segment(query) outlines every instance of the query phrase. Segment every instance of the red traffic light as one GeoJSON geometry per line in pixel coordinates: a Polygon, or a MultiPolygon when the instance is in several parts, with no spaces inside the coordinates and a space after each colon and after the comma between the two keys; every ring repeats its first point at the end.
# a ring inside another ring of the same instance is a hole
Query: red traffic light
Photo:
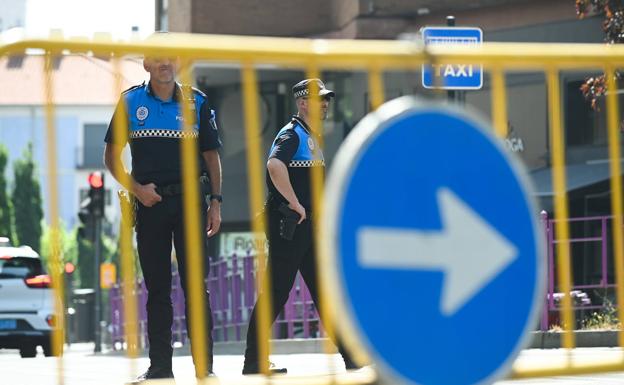
{"type": "Polygon", "coordinates": [[[74,264],[70,262],[66,262],[64,268],[65,272],[68,274],[69,274],[73,273],[75,269],[75,265],[74,264]]]}
{"type": "Polygon", "coordinates": [[[93,172],[89,174],[88,178],[88,182],[91,188],[95,188],[98,189],[103,187],[103,176],[101,172],[93,172]]]}

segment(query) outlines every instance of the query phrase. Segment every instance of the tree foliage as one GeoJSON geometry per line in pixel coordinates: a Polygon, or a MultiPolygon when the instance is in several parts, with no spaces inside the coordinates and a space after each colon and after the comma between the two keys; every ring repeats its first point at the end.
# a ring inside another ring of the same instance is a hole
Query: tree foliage
{"type": "MultiPolygon", "coordinates": [[[[595,14],[604,15],[605,18],[602,25],[603,30],[605,33],[605,41],[609,44],[616,44],[624,42],[624,7],[621,0],[576,0],[576,13],[579,18],[583,18],[591,14],[595,14]]],[[[591,104],[592,108],[597,109],[597,99],[606,93],[606,83],[605,74],[599,76],[587,78],[580,89],[584,96],[591,104]]],[[[622,76],[617,71],[615,75],[618,79],[622,76]]]]}
{"type": "Polygon", "coordinates": [[[13,206],[8,194],[8,189],[6,177],[6,168],[8,161],[8,150],[4,145],[0,144],[0,236],[6,236],[15,242],[13,228],[13,206]]]}
{"type": "Polygon", "coordinates": [[[38,252],[41,251],[42,219],[43,219],[42,196],[39,182],[35,175],[35,166],[32,153],[32,145],[29,144],[21,159],[16,160],[13,165],[14,175],[14,184],[12,194],[12,201],[14,209],[16,244],[28,245],[38,252]]]}

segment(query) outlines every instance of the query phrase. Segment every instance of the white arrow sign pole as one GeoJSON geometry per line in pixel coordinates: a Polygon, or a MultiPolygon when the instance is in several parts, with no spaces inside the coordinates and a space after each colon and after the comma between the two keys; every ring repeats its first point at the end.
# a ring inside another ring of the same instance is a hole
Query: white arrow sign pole
{"type": "Polygon", "coordinates": [[[442,188],[437,191],[437,198],[441,213],[443,228],[437,231],[422,231],[400,228],[362,227],[358,232],[358,258],[361,265],[368,268],[391,269],[429,270],[443,271],[444,277],[440,307],[441,314],[451,316],[516,259],[518,253],[515,246],[475,212],[449,189],[442,188]]]}

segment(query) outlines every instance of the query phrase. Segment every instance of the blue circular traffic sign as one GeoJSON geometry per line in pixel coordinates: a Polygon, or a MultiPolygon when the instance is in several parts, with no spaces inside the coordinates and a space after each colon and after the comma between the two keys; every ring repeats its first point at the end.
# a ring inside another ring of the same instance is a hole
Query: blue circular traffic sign
{"type": "Polygon", "coordinates": [[[475,116],[457,108],[419,102],[410,96],[387,103],[368,116],[354,129],[337,154],[327,182],[325,224],[327,253],[334,263],[328,280],[339,296],[339,329],[352,349],[365,351],[382,375],[394,382],[427,385],[489,384],[506,374],[536,323],[544,287],[542,244],[537,224],[538,213],[532,203],[526,173],[518,161],[507,152],[485,123],[475,116]]]}

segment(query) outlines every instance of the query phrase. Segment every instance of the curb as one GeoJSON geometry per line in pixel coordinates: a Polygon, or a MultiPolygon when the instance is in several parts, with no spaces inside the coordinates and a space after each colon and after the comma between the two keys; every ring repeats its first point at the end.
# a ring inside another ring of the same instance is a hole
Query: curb
{"type": "MultiPolygon", "coordinates": [[[[603,330],[599,331],[585,330],[573,331],[575,343],[575,347],[618,347],[618,331],[612,330],[603,330]]],[[[540,349],[553,349],[562,348],[562,342],[563,332],[546,332],[539,331],[531,333],[533,336],[531,342],[527,348],[540,349]]]]}
{"type": "MultiPolygon", "coordinates": [[[[337,353],[335,346],[326,338],[312,338],[308,339],[287,339],[271,340],[271,354],[311,354],[326,353],[324,344],[328,343],[331,347],[331,353],[337,353]]],[[[573,331],[575,342],[575,347],[618,347],[618,331],[612,330],[593,331],[584,330],[580,331],[573,331]]],[[[555,349],[562,348],[562,342],[563,332],[550,332],[536,331],[531,333],[532,337],[526,349],[555,349]]],[[[243,355],[245,350],[246,341],[232,341],[230,342],[215,342],[214,347],[214,355],[243,355]]],[[[191,354],[189,344],[174,349],[174,356],[187,356],[191,354]]],[[[112,355],[126,355],[126,350],[119,350],[115,351],[109,351],[104,354],[112,355]]],[[[147,350],[143,349],[139,355],[143,357],[147,356],[147,350]]]]}
{"type": "MultiPolygon", "coordinates": [[[[331,349],[331,353],[337,353],[335,346],[326,338],[311,338],[309,339],[287,339],[271,340],[271,354],[307,354],[326,353],[324,345],[329,342],[331,349]]],[[[229,342],[214,342],[214,355],[243,355],[246,347],[246,341],[233,341],[229,342]]],[[[190,345],[188,344],[173,349],[174,356],[191,356],[190,345]]],[[[128,353],[124,350],[108,350],[103,354],[114,356],[122,356],[128,353]]],[[[148,353],[148,349],[142,349],[139,354],[140,357],[146,357],[148,353]]]]}

